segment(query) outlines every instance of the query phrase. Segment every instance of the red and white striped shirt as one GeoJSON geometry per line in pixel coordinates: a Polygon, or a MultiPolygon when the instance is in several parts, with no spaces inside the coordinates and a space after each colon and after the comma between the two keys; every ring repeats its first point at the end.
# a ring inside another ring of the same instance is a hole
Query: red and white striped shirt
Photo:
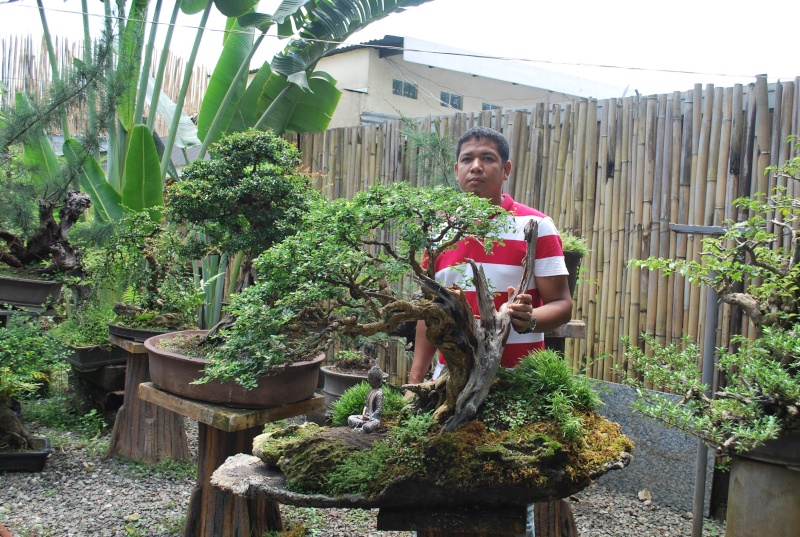
{"type": "MultiPolygon", "coordinates": [[[[563,255],[561,239],[552,219],[538,210],[516,202],[508,194],[503,194],[501,207],[510,214],[501,216],[511,218],[514,227],[501,234],[503,244],[494,246],[490,253],[486,253],[483,246],[477,240],[467,239],[459,243],[457,247],[444,253],[437,258],[435,266],[436,281],[446,286],[457,285],[465,291],[466,298],[476,315],[478,311],[475,288],[472,282],[472,270],[470,265],[465,263],[465,258],[473,259],[479,267],[483,267],[489,286],[495,293],[495,309],[508,301],[507,287],[517,287],[522,277],[522,262],[526,255],[527,245],[524,239],[524,228],[529,220],[538,220],[538,235],[534,273],[536,277],[568,275],[563,255]]],[[[532,350],[544,349],[544,335],[540,333],[520,334],[511,329],[501,361],[502,367],[513,367],[532,350]]],[[[533,308],[541,306],[542,302],[534,279],[531,288],[524,292],[532,296],[533,308]]]]}

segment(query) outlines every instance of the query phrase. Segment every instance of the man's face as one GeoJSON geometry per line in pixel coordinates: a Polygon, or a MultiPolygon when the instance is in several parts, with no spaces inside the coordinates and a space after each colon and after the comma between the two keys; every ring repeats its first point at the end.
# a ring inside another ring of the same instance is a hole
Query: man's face
{"type": "Polygon", "coordinates": [[[507,179],[511,169],[511,161],[501,162],[501,158],[495,143],[491,140],[479,139],[471,139],[462,144],[461,150],[454,168],[459,185],[464,191],[472,192],[481,197],[489,199],[493,204],[501,205],[502,197],[503,184],[507,179]]]}

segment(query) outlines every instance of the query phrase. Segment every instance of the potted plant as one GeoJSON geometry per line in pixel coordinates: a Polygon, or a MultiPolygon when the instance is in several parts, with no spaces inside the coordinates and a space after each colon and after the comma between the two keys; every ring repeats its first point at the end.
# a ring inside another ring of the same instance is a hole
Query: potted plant
{"type": "MultiPolygon", "coordinates": [[[[550,352],[551,360],[530,359],[533,370],[518,367],[521,378],[506,378],[498,364],[510,324],[506,310],[496,311],[482,271],[474,271],[481,306],[481,327],[476,326],[473,313],[459,289],[438,284],[432,271],[421,263],[423,253],[434,260],[467,236],[481,241],[489,250],[507,222],[487,200],[446,187],[415,188],[405,183],[376,186],[349,199],[314,200],[299,231],[261,254],[254,264],[260,278],[253,285],[231,298],[232,324],[220,332],[225,341],[212,356],[205,370],[207,377],[246,379],[258,375],[264,359],[307,355],[310,351],[326,348],[335,332],[356,338],[393,333],[401,324],[421,320],[429,323],[428,335],[446,357],[450,373],[426,384],[401,386],[400,390],[413,390],[419,397],[385,433],[364,441],[364,433],[350,430],[322,431],[289,446],[283,456],[294,468],[282,467],[280,471],[299,479],[290,488],[330,495],[328,507],[363,496],[357,506],[418,505],[523,503],[563,497],[583,487],[602,472],[620,465],[631,447],[618,428],[593,413],[584,388],[570,384],[574,379],[560,354],[550,352]],[[403,297],[396,284],[412,274],[423,293],[403,297]],[[544,419],[534,403],[556,409],[561,422],[544,419]],[[324,488],[329,481],[315,472],[336,473],[343,487],[324,488]],[[257,360],[242,353],[254,340],[262,344],[257,360]],[[544,383],[557,393],[551,399],[534,397],[544,383]],[[475,478],[491,468],[492,477],[476,485],[475,478]],[[427,473],[428,463],[435,459],[441,472],[427,473]],[[585,401],[567,411],[568,401],[585,401]],[[576,465],[573,456],[593,463],[576,465]],[[390,491],[403,492],[403,501],[390,491]]],[[[528,231],[531,242],[535,236],[535,226],[528,231]]],[[[294,495],[290,501],[310,501],[294,495]]]]}
{"type": "Polygon", "coordinates": [[[589,253],[588,243],[584,238],[569,234],[564,234],[562,237],[562,247],[568,272],[568,282],[571,295],[574,295],[582,258],[589,253]]]}
{"type": "Polygon", "coordinates": [[[92,268],[91,277],[92,285],[119,297],[113,307],[114,316],[108,326],[110,334],[140,342],[153,335],[173,331],[197,327],[197,312],[202,302],[202,289],[197,286],[192,276],[190,263],[178,254],[183,245],[181,235],[174,229],[160,221],[160,210],[152,210],[126,214],[112,228],[112,236],[105,245],[101,247],[92,268]]]}
{"type": "MultiPolygon", "coordinates": [[[[6,305],[32,312],[41,312],[50,308],[60,297],[62,284],[60,278],[65,274],[79,267],[79,257],[68,239],[69,232],[83,213],[90,207],[91,201],[87,195],[71,190],[59,181],[59,177],[43,177],[41,173],[31,173],[22,163],[23,158],[17,148],[9,148],[4,157],[7,161],[6,180],[0,195],[0,203],[7,208],[0,219],[0,264],[3,268],[0,272],[0,307],[6,305]]],[[[30,149],[26,147],[26,156],[31,160],[30,149]]]]}
{"type": "Polygon", "coordinates": [[[127,356],[123,350],[110,344],[108,337],[108,324],[114,317],[114,312],[111,305],[97,297],[93,297],[80,304],[71,303],[64,306],[60,316],[60,321],[50,329],[51,335],[64,343],[71,351],[67,359],[77,372],[82,373],[94,371],[107,365],[124,364],[127,356]]]}
{"type": "Polygon", "coordinates": [[[9,326],[0,329],[0,471],[42,471],[49,452],[49,441],[45,438],[34,437],[26,430],[18,410],[18,400],[23,397],[34,395],[47,388],[52,373],[65,358],[67,351],[60,342],[47,333],[40,322],[18,316],[9,320],[9,326]]]}
{"type": "MultiPolygon", "coordinates": [[[[199,257],[213,253],[225,255],[241,252],[247,257],[256,254],[296,232],[312,199],[319,198],[319,194],[312,188],[310,178],[299,171],[299,155],[295,147],[273,133],[250,130],[223,138],[215,149],[212,159],[196,161],[186,169],[182,180],[168,187],[168,219],[172,224],[186,230],[191,237],[180,251],[187,257],[199,257]]],[[[148,339],[145,343],[150,359],[150,377],[158,387],[180,395],[245,407],[266,407],[298,401],[310,397],[316,388],[320,366],[324,356],[318,348],[305,353],[277,353],[265,355],[263,350],[272,348],[254,332],[247,343],[231,352],[229,336],[234,330],[244,336],[250,325],[280,321],[251,310],[246,314],[234,309],[231,317],[225,319],[210,331],[175,331],[148,339]],[[230,352],[238,353],[241,360],[259,364],[251,376],[240,376],[234,373],[224,375],[213,381],[208,377],[203,384],[195,383],[204,377],[203,371],[217,355],[230,352]]]]}
{"type": "MultiPolygon", "coordinates": [[[[734,336],[727,348],[719,349],[717,367],[722,373],[723,381],[719,390],[710,397],[700,379],[698,346],[687,341],[659,345],[651,336],[644,340],[655,350],[649,355],[638,348],[630,348],[628,354],[633,370],[641,375],[641,380],[684,396],[677,402],[656,393],[639,389],[641,399],[636,407],[645,414],[699,437],[719,454],[731,456],[731,476],[728,500],[727,536],[734,537],[759,534],[764,527],[770,527],[770,535],[795,536],[800,526],[800,519],[794,507],[799,500],[800,476],[794,469],[800,464],[800,334],[800,298],[797,293],[800,255],[796,226],[800,213],[798,197],[784,187],[776,187],[769,196],[762,195],[735,200],[742,220],[727,222],[725,235],[703,240],[702,263],[658,258],[636,261],[631,265],[660,271],[664,274],[680,273],[692,282],[709,286],[715,290],[721,301],[738,307],[751,324],[753,338],[734,336]],[[772,494],[786,502],[785,509],[763,503],[763,494],[772,494]]],[[[783,166],[770,169],[787,181],[800,180],[800,157],[795,157],[783,166]]],[[[632,383],[641,386],[641,382],[631,378],[632,383]]]]}
{"type": "MultiPolygon", "coordinates": [[[[343,348],[333,349],[328,354],[328,365],[321,366],[321,373],[324,379],[323,390],[325,398],[326,415],[331,416],[333,405],[343,395],[345,391],[367,380],[367,376],[370,369],[374,365],[376,358],[369,356],[366,351],[365,347],[374,347],[374,344],[363,343],[359,345],[350,343],[343,348]]],[[[389,374],[383,371],[383,378],[388,380],[389,374]]]]}

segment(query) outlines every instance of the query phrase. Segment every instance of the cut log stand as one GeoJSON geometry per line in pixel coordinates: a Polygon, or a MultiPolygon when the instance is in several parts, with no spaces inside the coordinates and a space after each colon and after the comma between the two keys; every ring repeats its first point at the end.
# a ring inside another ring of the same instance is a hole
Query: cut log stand
{"type": "Polygon", "coordinates": [[[120,456],[150,464],[154,464],[167,459],[178,460],[189,459],[189,452],[183,417],[169,410],[159,407],[140,398],[138,391],[139,383],[150,381],[147,352],[142,343],[118,337],[112,334],[109,338],[111,343],[122,348],[128,352],[123,403],[117,414],[112,432],[108,456],[120,456]]]}
{"type": "Polygon", "coordinates": [[[284,530],[278,504],[262,496],[253,498],[235,495],[212,486],[210,482],[212,473],[231,456],[241,453],[251,454],[253,439],[262,432],[264,424],[325,409],[323,396],[316,396],[304,401],[275,408],[254,410],[232,408],[182,397],[157,389],[150,381],[139,385],[139,394],[141,398],[161,408],[198,421],[198,445],[197,480],[191,496],[183,533],[184,537],[244,537],[259,536],[270,530],[284,530]]]}

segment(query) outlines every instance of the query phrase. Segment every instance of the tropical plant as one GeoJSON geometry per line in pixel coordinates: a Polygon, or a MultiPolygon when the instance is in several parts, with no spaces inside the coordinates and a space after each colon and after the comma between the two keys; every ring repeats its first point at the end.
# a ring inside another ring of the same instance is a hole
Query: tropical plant
{"type": "MultiPolygon", "coordinates": [[[[629,348],[628,355],[632,369],[641,374],[643,380],[683,396],[677,401],[657,393],[639,389],[642,399],[637,408],[646,414],[697,436],[720,453],[743,452],[786,432],[800,429],[800,337],[798,319],[800,312],[800,248],[797,239],[797,223],[800,218],[800,199],[783,187],[776,187],[770,196],[761,195],[736,200],[734,204],[746,218],[740,222],[728,221],[724,236],[704,239],[700,262],[653,258],[631,262],[632,266],[658,270],[665,274],[681,274],[694,284],[711,286],[723,302],[739,307],[752,324],[755,336],[752,341],[739,336],[732,337],[729,350],[720,349],[717,365],[724,379],[723,385],[711,398],[707,394],[710,387],[701,383],[698,365],[700,359],[698,347],[689,341],[659,345],[652,336],[645,340],[654,349],[652,354],[646,354],[637,348],[629,348]]],[[[796,156],[782,166],[768,169],[786,181],[800,181],[800,157],[796,156]]],[[[631,383],[642,387],[641,380],[630,379],[631,383]]]]}

